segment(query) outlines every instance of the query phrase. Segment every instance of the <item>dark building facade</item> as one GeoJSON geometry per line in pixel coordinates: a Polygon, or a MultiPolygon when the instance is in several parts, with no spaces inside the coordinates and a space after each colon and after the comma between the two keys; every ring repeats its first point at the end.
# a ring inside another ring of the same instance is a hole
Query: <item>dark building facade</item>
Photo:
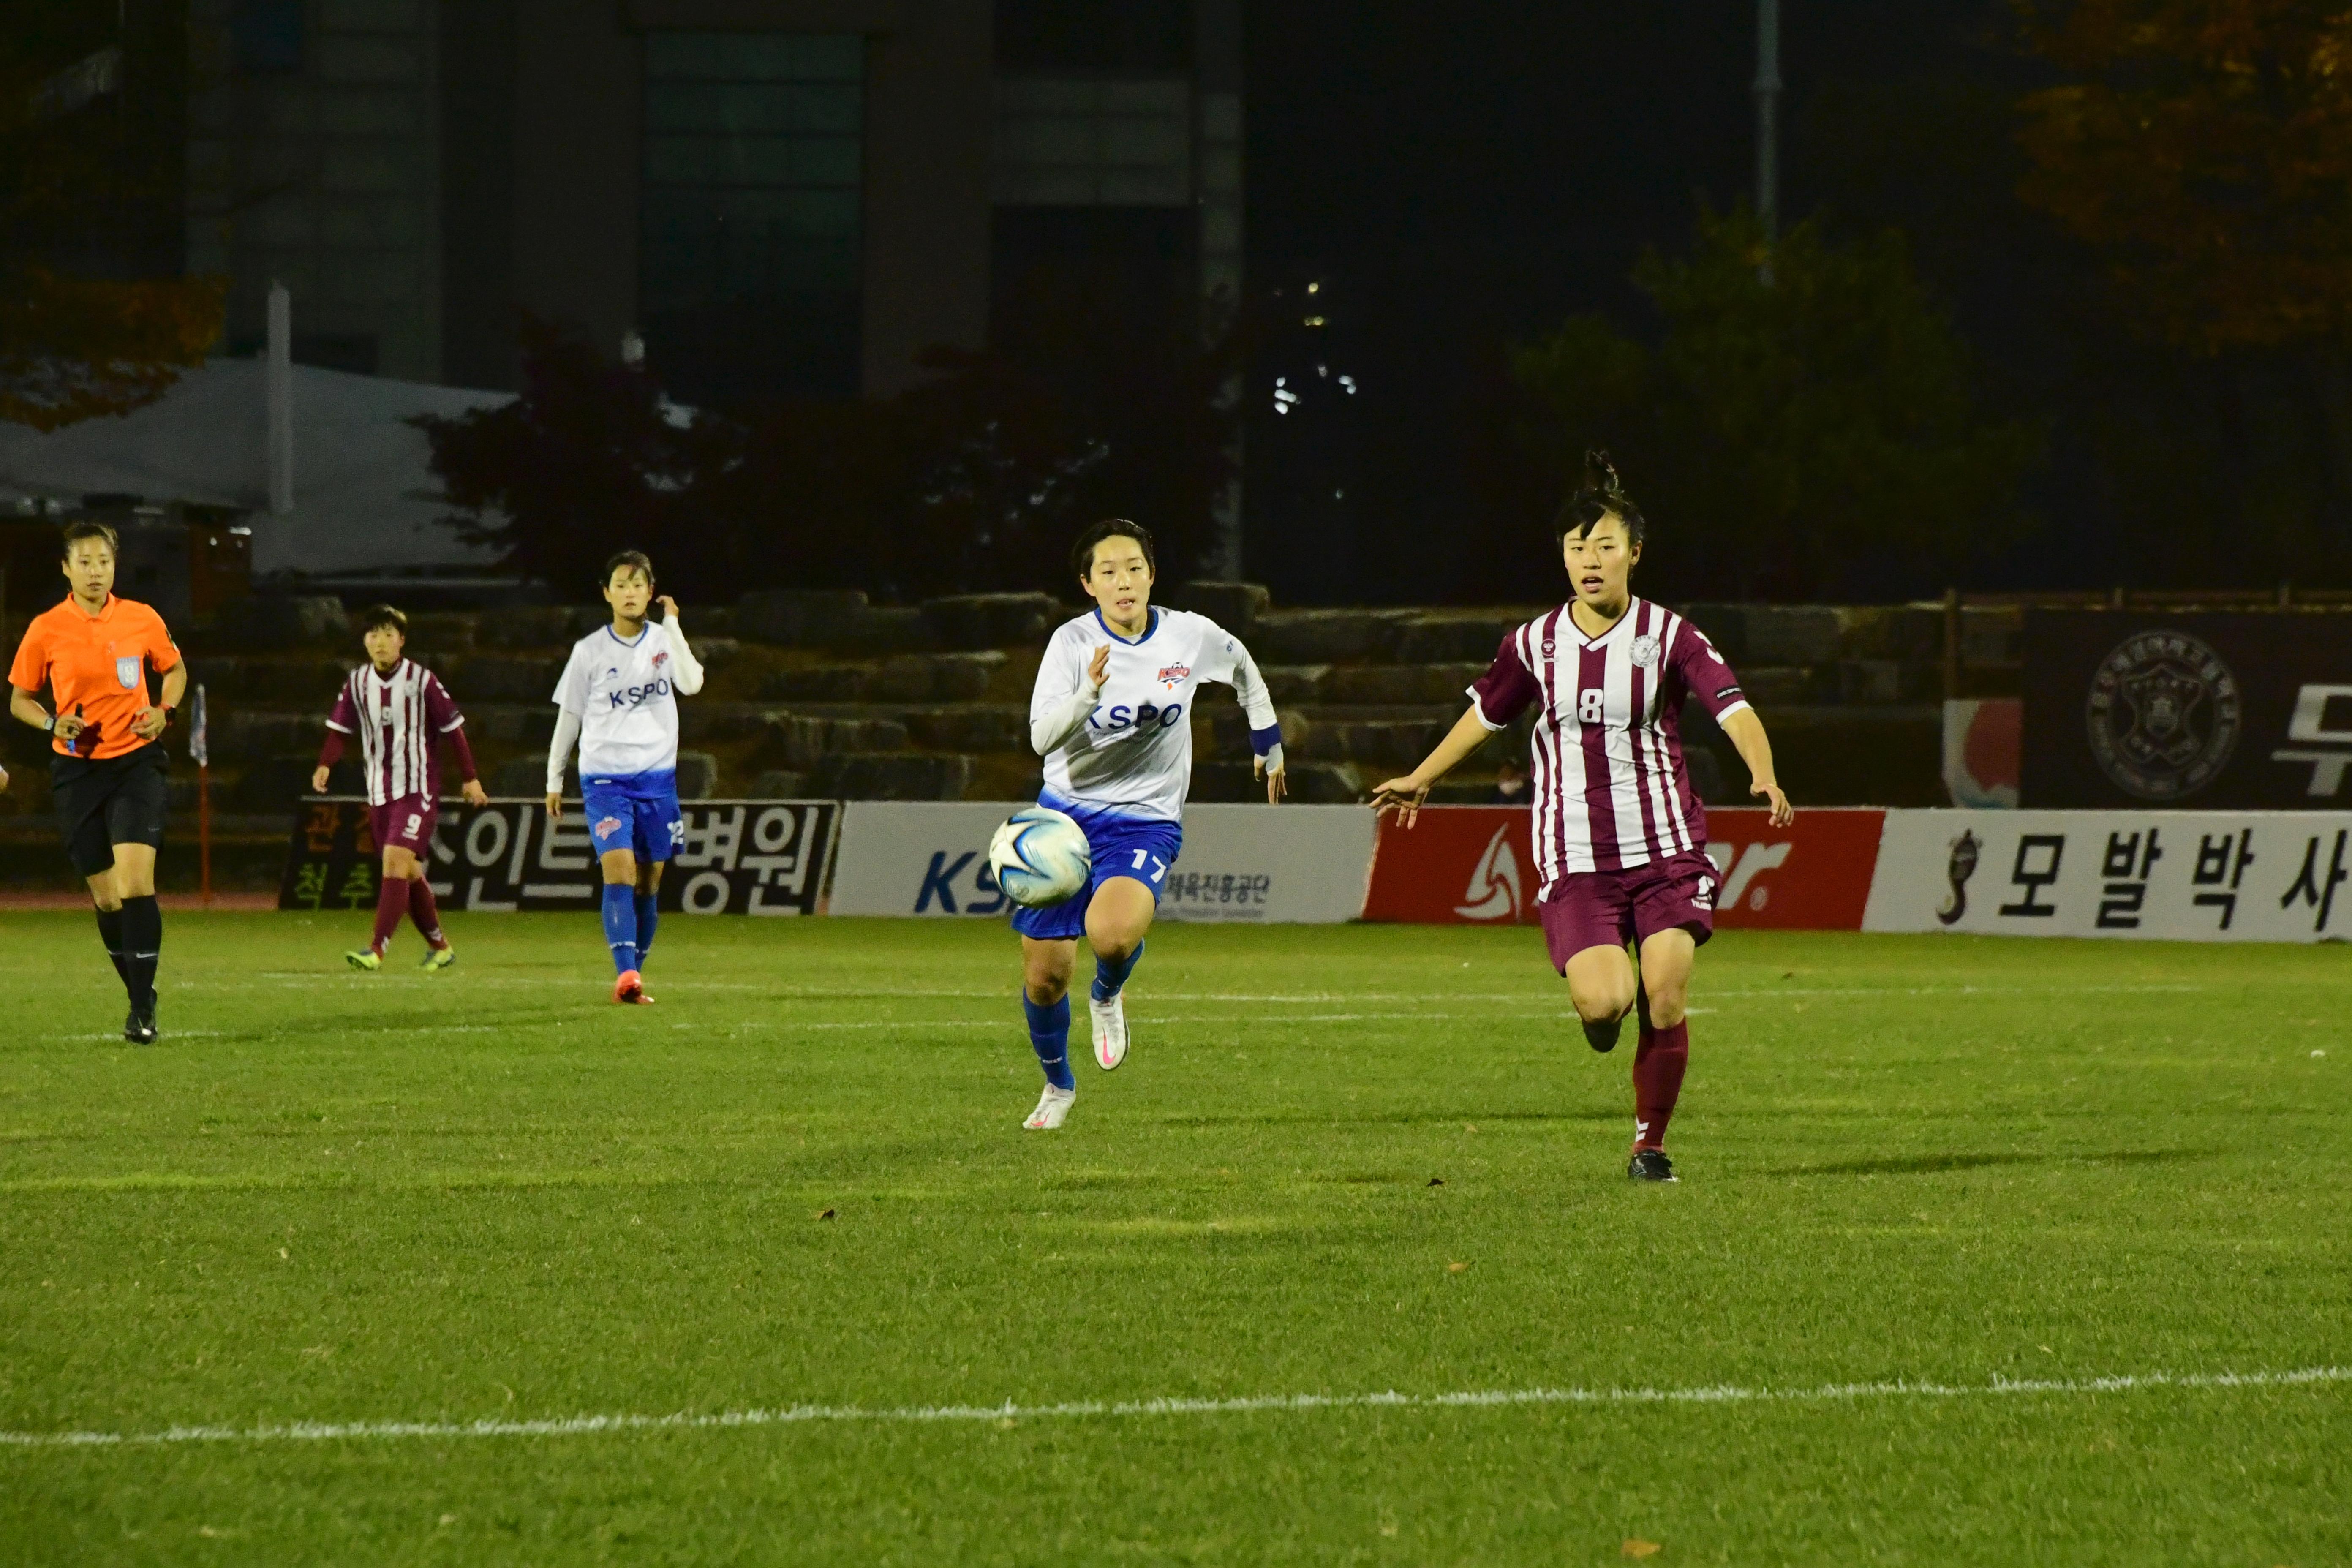
{"type": "Polygon", "coordinates": [[[258,342],[271,279],[293,291],[298,360],[406,379],[494,388],[514,384],[517,310],[580,327],[615,354],[632,335],[683,398],[887,395],[916,381],[926,347],[982,348],[1026,271],[1079,253],[1132,272],[1139,300],[1188,311],[1239,292],[1243,265],[1240,0],[191,0],[187,267],[231,278],[230,352],[258,342]]]}

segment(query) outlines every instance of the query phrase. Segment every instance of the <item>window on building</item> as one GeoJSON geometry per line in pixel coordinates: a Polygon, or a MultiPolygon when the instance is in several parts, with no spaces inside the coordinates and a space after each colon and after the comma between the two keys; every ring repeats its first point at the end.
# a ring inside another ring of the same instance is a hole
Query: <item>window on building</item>
{"type": "Polygon", "coordinates": [[[725,404],[788,395],[851,396],[858,386],[864,40],[856,35],[656,32],[646,36],[640,306],[649,360],[680,398],[725,404]]]}
{"type": "Polygon", "coordinates": [[[1193,9],[1191,0],[997,0],[994,9],[996,68],[1003,74],[1180,74],[1191,69],[1193,53],[1193,9]]]}

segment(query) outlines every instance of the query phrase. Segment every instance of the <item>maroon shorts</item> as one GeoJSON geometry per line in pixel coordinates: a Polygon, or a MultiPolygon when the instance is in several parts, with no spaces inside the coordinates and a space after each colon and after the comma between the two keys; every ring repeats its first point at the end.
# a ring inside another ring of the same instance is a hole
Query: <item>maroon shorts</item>
{"type": "Polygon", "coordinates": [[[433,797],[419,795],[401,797],[381,805],[371,805],[369,812],[370,827],[379,851],[392,847],[408,850],[422,859],[427,856],[436,824],[437,804],[433,797]]]}
{"type": "Polygon", "coordinates": [[[1571,955],[1592,947],[1619,947],[1677,927],[1690,931],[1696,943],[1704,944],[1711,937],[1715,898],[1720,876],[1706,854],[1693,849],[1630,869],[1571,874],[1559,879],[1538,907],[1550,962],[1562,973],[1571,955]]]}

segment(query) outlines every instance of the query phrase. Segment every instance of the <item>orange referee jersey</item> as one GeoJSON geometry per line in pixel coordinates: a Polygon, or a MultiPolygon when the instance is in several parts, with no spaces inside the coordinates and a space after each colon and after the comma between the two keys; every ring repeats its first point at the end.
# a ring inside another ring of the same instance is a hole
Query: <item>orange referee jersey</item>
{"type": "Polygon", "coordinates": [[[79,712],[88,724],[79,748],[53,739],[54,752],[99,759],[119,756],[149,743],[137,736],[131,726],[151,701],[145,671],[168,672],[181,658],[161,616],[151,606],[110,595],[98,616],[89,615],[72,596],[32,620],[8,676],[12,686],[32,693],[49,685],[56,712],[79,712]]]}

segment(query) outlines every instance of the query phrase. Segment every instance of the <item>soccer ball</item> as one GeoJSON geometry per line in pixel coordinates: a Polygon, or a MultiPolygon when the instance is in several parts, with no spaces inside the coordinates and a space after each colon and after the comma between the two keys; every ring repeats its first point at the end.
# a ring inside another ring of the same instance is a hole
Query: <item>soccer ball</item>
{"type": "Polygon", "coordinates": [[[1090,848],[1083,829],[1068,816],[1049,808],[1033,805],[1017,812],[995,831],[989,849],[989,863],[999,888],[1016,904],[1033,909],[1066,902],[1087,885],[1091,868],[1090,848]]]}

